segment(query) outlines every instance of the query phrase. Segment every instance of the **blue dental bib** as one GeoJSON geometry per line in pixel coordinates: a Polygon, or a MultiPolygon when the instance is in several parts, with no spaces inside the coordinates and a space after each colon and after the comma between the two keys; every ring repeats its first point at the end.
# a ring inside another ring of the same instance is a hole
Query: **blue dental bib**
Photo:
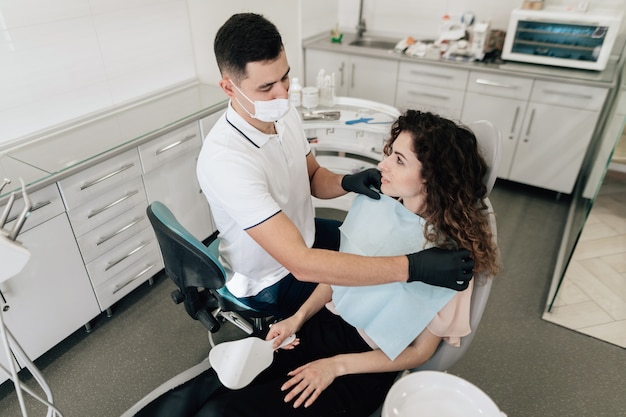
{"type": "MultiPolygon", "coordinates": [[[[364,331],[392,361],[419,335],[433,318],[452,298],[457,292],[451,289],[433,286],[420,282],[394,283],[361,287],[333,286],[333,303],[343,319],[355,327],[364,331]]],[[[359,194],[355,199],[341,228],[341,240],[340,251],[365,256],[394,256],[417,252],[424,249],[423,219],[406,209],[402,204],[383,194],[380,200],[375,200],[359,194]]]]}

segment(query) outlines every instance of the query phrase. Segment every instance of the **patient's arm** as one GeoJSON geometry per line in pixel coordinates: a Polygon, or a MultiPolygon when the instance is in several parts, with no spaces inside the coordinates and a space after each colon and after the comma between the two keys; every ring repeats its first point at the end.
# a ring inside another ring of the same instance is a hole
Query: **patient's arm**
{"type": "Polygon", "coordinates": [[[298,331],[307,320],[321,309],[325,304],[331,300],[332,296],[332,290],[329,284],[318,284],[316,288],[305,302],[293,316],[272,325],[267,335],[266,340],[276,339],[272,345],[275,350],[285,339],[298,331]]]}
{"type": "Polygon", "coordinates": [[[305,408],[311,405],[321,393],[325,389],[339,376],[350,374],[388,372],[399,371],[416,367],[427,361],[434,353],[442,338],[433,334],[426,328],[393,362],[379,349],[362,353],[344,354],[311,362],[296,369],[288,374],[293,377],[280,388],[284,391],[290,390],[284,400],[288,402],[294,399],[294,408],[304,404],[305,408]]]}

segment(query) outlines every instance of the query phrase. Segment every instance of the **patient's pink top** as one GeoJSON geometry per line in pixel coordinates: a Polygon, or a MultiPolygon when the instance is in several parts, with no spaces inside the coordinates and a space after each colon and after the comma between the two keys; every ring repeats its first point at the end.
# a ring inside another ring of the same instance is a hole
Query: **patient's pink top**
{"type": "Polygon", "coordinates": [[[474,280],[472,280],[466,290],[457,293],[437,314],[427,326],[428,330],[435,335],[443,338],[444,341],[456,347],[460,346],[460,338],[467,335],[471,332],[470,323],[470,306],[474,280]]]}

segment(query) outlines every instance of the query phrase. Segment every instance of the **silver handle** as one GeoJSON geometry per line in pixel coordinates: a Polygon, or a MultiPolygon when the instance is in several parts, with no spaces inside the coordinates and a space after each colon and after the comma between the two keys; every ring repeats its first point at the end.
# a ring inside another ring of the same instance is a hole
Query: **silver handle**
{"type": "Polygon", "coordinates": [[[446,74],[434,73],[425,71],[411,70],[410,69],[410,74],[415,75],[422,75],[446,79],[452,79],[455,77],[446,74]]]}
{"type": "Polygon", "coordinates": [[[478,84],[496,87],[503,88],[514,89],[518,89],[519,87],[515,85],[500,83],[501,82],[492,81],[485,79],[480,79],[480,78],[475,80],[475,83],[478,84]]]}
{"type": "Polygon", "coordinates": [[[154,153],[155,156],[172,149],[196,137],[198,135],[194,133],[186,136],[183,138],[177,141],[157,150],[154,153]]]}
{"type": "Polygon", "coordinates": [[[90,219],[95,216],[105,211],[126,200],[132,197],[137,194],[138,194],[139,190],[135,190],[133,191],[128,193],[124,196],[117,200],[99,209],[95,210],[91,212],[87,215],[87,219],[90,219]]]}
{"type": "Polygon", "coordinates": [[[535,111],[535,109],[532,109],[527,128],[526,132],[526,136],[524,140],[524,142],[528,142],[529,141],[528,139],[529,133],[530,135],[531,126],[533,122],[535,111]]]}
{"type": "Polygon", "coordinates": [[[81,191],[112,177],[118,174],[123,172],[128,169],[132,168],[134,165],[134,163],[132,163],[124,165],[117,170],[103,176],[97,179],[87,183],[81,186],[80,189],[81,191]]]}
{"type": "Polygon", "coordinates": [[[571,97],[589,100],[593,99],[593,96],[584,94],[574,93],[565,92],[553,90],[544,89],[543,92],[547,94],[558,95],[560,95],[566,97],[571,97]]]}
{"type": "Polygon", "coordinates": [[[133,277],[125,282],[121,284],[115,285],[113,290],[113,294],[117,293],[119,291],[143,275],[150,270],[155,267],[155,263],[147,267],[141,271],[133,277]]]}
{"type": "Polygon", "coordinates": [[[137,218],[136,218],[128,224],[122,227],[116,231],[99,239],[96,244],[96,246],[98,246],[106,242],[114,237],[119,234],[127,230],[143,220],[143,217],[139,217],[137,218]]]}
{"type": "Polygon", "coordinates": [[[354,62],[351,66],[351,88],[354,88],[355,84],[355,66],[354,62]]]}
{"type": "Polygon", "coordinates": [[[139,246],[132,250],[130,252],[114,261],[108,263],[104,270],[107,271],[111,268],[139,251],[148,245],[148,243],[146,242],[141,242],[139,246]]]}
{"type": "Polygon", "coordinates": [[[412,91],[408,91],[409,96],[410,95],[417,96],[422,96],[440,99],[443,100],[448,100],[451,98],[448,96],[441,95],[430,93],[418,92],[412,91]]]}
{"type": "Polygon", "coordinates": [[[512,124],[510,134],[510,139],[513,139],[513,135],[515,130],[515,128],[519,114],[520,108],[519,106],[516,106],[516,108],[513,121],[512,124]]]}
{"type": "MultiPolygon", "coordinates": [[[[31,213],[48,205],[51,204],[51,201],[46,201],[44,202],[36,203],[30,211],[30,213],[31,213]]],[[[16,220],[18,216],[19,215],[17,215],[10,217],[6,222],[7,224],[12,222],[16,220]]]]}

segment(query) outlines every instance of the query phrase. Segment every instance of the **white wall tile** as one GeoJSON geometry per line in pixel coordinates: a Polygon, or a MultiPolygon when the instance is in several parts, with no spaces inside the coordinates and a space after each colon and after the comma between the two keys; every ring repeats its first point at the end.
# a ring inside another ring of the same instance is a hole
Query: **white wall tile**
{"type": "Polygon", "coordinates": [[[91,14],[88,0],[0,0],[0,20],[7,28],[11,28],[36,25],[56,21],[88,16],[91,14]]]}
{"type": "Polygon", "coordinates": [[[186,0],[0,0],[0,137],[1,144],[66,121],[156,92],[170,86],[195,78],[194,59],[186,0]]]}

